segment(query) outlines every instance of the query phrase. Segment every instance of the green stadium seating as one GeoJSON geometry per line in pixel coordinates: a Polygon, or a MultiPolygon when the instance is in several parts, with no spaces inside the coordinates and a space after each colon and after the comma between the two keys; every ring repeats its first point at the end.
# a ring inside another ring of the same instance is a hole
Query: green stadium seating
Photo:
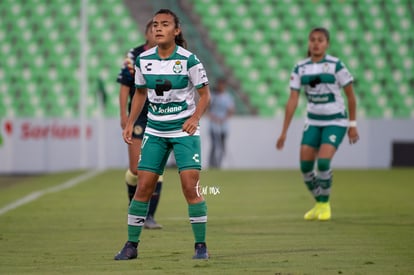
{"type": "MultiPolygon", "coordinates": [[[[80,85],[79,72],[81,48],[80,43],[80,2],[69,2],[61,0],[47,1],[43,0],[19,1],[5,0],[0,2],[0,36],[2,43],[0,50],[1,67],[0,98],[0,104],[6,108],[1,108],[0,116],[31,117],[75,117],[79,115],[80,85]],[[29,96],[26,92],[28,82],[34,90],[29,96]],[[12,96],[5,95],[12,92],[12,96]]],[[[97,111],[97,83],[101,77],[105,87],[112,87],[107,90],[109,99],[106,108],[106,116],[118,116],[118,102],[112,99],[117,97],[118,89],[115,80],[127,50],[144,40],[138,29],[130,35],[125,35],[125,29],[136,28],[122,2],[111,0],[100,1],[96,0],[88,0],[88,13],[89,49],[87,57],[88,70],[87,115],[92,117],[97,111]]]]}
{"type": "MultiPolygon", "coordinates": [[[[329,52],[342,60],[355,77],[355,91],[359,100],[359,113],[371,118],[392,117],[412,117],[414,90],[407,88],[404,96],[395,92],[399,86],[412,87],[414,80],[411,72],[413,68],[414,52],[410,50],[414,45],[414,34],[412,30],[414,14],[407,1],[338,1],[320,0],[295,2],[287,0],[236,1],[206,0],[193,2],[196,11],[209,31],[210,37],[216,44],[218,49],[225,57],[225,62],[233,71],[236,78],[240,81],[242,89],[250,97],[252,104],[259,110],[259,115],[268,116],[282,113],[288,94],[289,74],[295,62],[305,57],[307,46],[307,35],[311,28],[318,26],[328,27],[331,34],[331,44],[329,52]],[[235,39],[223,39],[224,32],[230,32],[235,39]],[[400,81],[394,81],[394,71],[400,72],[400,81]],[[228,23],[224,27],[215,23],[221,20],[228,23]],[[268,92],[258,92],[259,87],[265,87],[268,92]],[[251,63],[245,63],[250,59],[251,63]],[[372,91],[374,84],[376,89],[372,91]]],[[[305,104],[302,102],[296,115],[302,115],[305,111],[305,104]]]]}
{"type": "MultiPolygon", "coordinates": [[[[289,95],[289,76],[295,62],[306,56],[308,31],[313,27],[324,26],[330,30],[331,37],[330,53],[343,61],[354,76],[360,114],[372,118],[390,117],[407,118],[414,116],[414,78],[413,73],[414,52],[413,11],[408,0],[376,1],[369,0],[347,1],[313,0],[309,1],[273,0],[200,0],[192,2],[193,12],[198,15],[226,65],[231,69],[239,82],[243,93],[248,97],[260,116],[272,116],[282,114],[289,95]]],[[[75,117],[79,115],[80,85],[79,71],[81,54],[80,37],[80,3],[63,0],[2,0],[0,4],[0,38],[2,42],[0,49],[0,116],[35,117],[75,117]]],[[[86,97],[88,117],[96,115],[98,108],[97,91],[102,81],[107,97],[105,116],[118,116],[118,86],[115,79],[126,51],[144,39],[139,31],[126,33],[126,29],[137,28],[122,1],[112,0],[88,0],[88,36],[89,50],[87,54],[88,80],[88,89],[86,97]]],[[[213,81],[222,72],[208,52],[203,51],[198,54],[203,62],[214,68],[213,81]]],[[[296,116],[302,116],[305,112],[305,100],[301,99],[296,116]]],[[[177,3],[175,7],[181,19],[185,15],[177,3]]],[[[185,36],[190,38],[195,30],[189,27],[185,36]]],[[[198,43],[194,47],[203,48],[198,43]]]]}

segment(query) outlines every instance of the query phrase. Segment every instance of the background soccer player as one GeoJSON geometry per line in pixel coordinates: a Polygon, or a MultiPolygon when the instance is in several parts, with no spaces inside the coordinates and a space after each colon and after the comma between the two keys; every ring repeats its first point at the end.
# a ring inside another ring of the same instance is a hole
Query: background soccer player
{"type": "MultiPolygon", "coordinates": [[[[134,79],[135,71],[134,67],[136,58],[143,52],[155,46],[155,38],[152,32],[152,20],[147,23],[145,34],[146,40],[145,44],[132,48],[128,53],[121,71],[118,76],[117,81],[120,85],[119,101],[120,105],[120,121],[122,129],[125,129],[131,107],[131,102],[135,92],[135,88],[134,79]]],[[[129,168],[126,172],[125,178],[129,200],[130,203],[136,191],[138,177],[137,176],[137,169],[138,161],[141,151],[142,140],[147,122],[148,102],[146,102],[137,120],[135,121],[132,136],[131,142],[128,146],[129,168]]],[[[150,229],[159,229],[163,227],[155,221],[154,217],[161,193],[162,185],[162,176],[160,176],[150,201],[148,214],[145,222],[144,227],[150,229]]]]}
{"type": "Polygon", "coordinates": [[[199,121],[206,110],[210,101],[210,94],[207,75],[203,66],[194,54],[185,49],[185,43],[178,18],[171,10],[161,9],[154,15],[152,28],[156,40],[157,46],[141,54],[136,61],[136,71],[135,75],[136,93],[132,102],[131,113],[123,132],[123,136],[126,143],[131,144],[133,124],[148,98],[149,102],[148,123],[144,135],[141,156],[138,167],[138,173],[139,177],[138,188],[130,205],[128,213],[128,240],[120,252],[115,256],[115,260],[127,260],[136,258],[138,253],[137,248],[145,219],[150,198],[155,187],[158,176],[162,174],[168,157],[173,150],[180,177],[182,190],[188,205],[188,213],[193,232],[195,243],[195,252],[194,259],[208,259],[208,254],[206,244],[207,205],[202,195],[198,192],[201,164],[200,125],[199,121]],[[199,99],[197,105],[194,99],[198,91],[199,99]]]}
{"type": "Polygon", "coordinates": [[[291,75],[290,86],[290,96],[286,106],[285,115],[282,131],[275,146],[280,150],[283,148],[289,126],[298,103],[300,90],[303,86],[308,103],[306,107],[308,111],[302,138],[300,152],[300,167],[307,187],[313,195],[316,201],[316,205],[304,215],[305,220],[319,220],[323,221],[331,219],[331,210],[329,202],[332,180],[331,162],[347,131],[350,144],[356,143],[359,137],[357,129],[356,114],[356,101],[352,84],[353,78],[342,62],[338,58],[325,54],[329,44],[329,32],[324,28],[315,28],[310,33],[308,39],[308,58],[297,63],[291,75]],[[344,90],[347,100],[349,116],[349,121],[344,99],[341,94],[341,89],[344,90]],[[314,170],[316,160],[317,171],[314,170]]]}
{"type": "Polygon", "coordinates": [[[226,79],[220,78],[217,83],[217,85],[211,94],[211,102],[207,114],[209,121],[209,128],[211,144],[211,149],[209,159],[209,168],[220,168],[223,160],[226,149],[226,144],[229,128],[229,119],[234,114],[235,108],[234,100],[230,93],[228,92],[226,79]]]}

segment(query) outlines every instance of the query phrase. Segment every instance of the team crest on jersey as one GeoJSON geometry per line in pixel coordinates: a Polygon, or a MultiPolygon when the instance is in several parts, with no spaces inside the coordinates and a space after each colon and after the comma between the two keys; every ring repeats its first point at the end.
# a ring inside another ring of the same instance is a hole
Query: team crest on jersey
{"type": "Polygon", "coordinates": [[[173,71],[176,73],[178,73],[182,72],[183,68],[182,63],[181,65],[181,61],[177,60],[174,65],[173,67],[173,71]]]}

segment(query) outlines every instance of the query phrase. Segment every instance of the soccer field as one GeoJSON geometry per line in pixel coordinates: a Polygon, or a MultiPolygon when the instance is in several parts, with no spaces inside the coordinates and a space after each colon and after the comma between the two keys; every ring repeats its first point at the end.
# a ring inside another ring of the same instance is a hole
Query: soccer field
{"type": "Polygon", "coordinates": [[[15,179],[0,177],[0,274],[412,274],[414,269],[414,169],[372,170],[335,170],[331,203],[333,218],[330,222],[304,221],[303,214],[314,204],[302,181],[299,171],[280,170],[266,171],[224,171],[206,170],[201,173],[201,183],[208,205],[208,223],[207,242],[211,257],[208,261],[191,260],[193,252],[193,238],[187,214],[187,208],[180,186],[177,171],[173,169],[165,172],[165,182],[156,216],[163,229],[153,231],[144,229],[142,233],[138,260],[114,262],[113,257],[119,250],[127,238],[127,197],[123,180],[125,170],[108,170],[65,188],[56,188],[86,172],[70,172],[15,179]]]}

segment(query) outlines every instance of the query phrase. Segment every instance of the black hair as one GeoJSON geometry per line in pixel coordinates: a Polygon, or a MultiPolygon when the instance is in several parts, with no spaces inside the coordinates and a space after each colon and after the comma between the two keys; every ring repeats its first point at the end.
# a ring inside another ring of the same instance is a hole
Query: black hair
{"type": "Polygon", "coordinates": [[[149,20],[146,25],[145,29],[145,33],[147,33],[151,28],[153,23],[152,20],[149,20]]]}
{"type": "MultiPolygon", "coordinates": [[[[310,32],[308,37],[309,37],[315,32],[319,32],[323,33],[328,43],[330,42],[330,36],[329,32],[326,28],[322,27],[317,27],[313,28],[310,32]]],[[[311,55],[309,50],[308,48],[307,55],[309,58],[311,55]]]]}
{"type": "MultiPolygon", "coordinates": [[[[152,20],[149,20],[146,25],[145,30],[145,34],[146,36],[148,32],[151,28],[153,23],[152,24],[152,20]]],[[[150,41],[146,40],[145,44],[148,44],[149,42],[150,41]]]]}
{"type": "MultiPolygon", "coordinates": [[[[178,16],[175,13],[168,9],[161,9],[155,13],[154,16],[160,14],[168,14],[172,16],[173,16],[175,25],[176,28],[180,28],[181,26],[178,16]]],[[[187,48],[187,44],[182,32],[182,29],[179,34],[175,37],[175,43],[180,46],[184,48],[187,48]]]]}

